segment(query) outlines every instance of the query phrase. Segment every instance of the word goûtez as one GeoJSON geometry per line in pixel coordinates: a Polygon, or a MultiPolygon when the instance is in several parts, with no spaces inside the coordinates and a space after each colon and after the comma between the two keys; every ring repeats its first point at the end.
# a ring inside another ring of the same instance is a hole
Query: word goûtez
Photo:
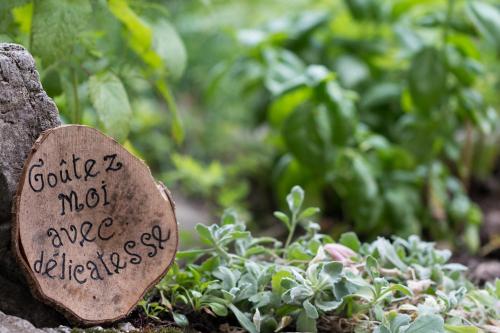
{"type": "MultiPolygon", "coordinates": [[[[59,170],[44,170],[45,160],[40,159],[29,168],[29,185],[32,190],[37,193],[43,192],[47,187],[54,188],[58,186],[78,180],[87,181],[96,177],[102,172],[106,173],[120,171],[124,165],[117,159],[117,154],[108,154],[97,160],[92,158],[84,160],[72,153],[71,160],[67,161],[64,158],[59,161],[59,170]]],[[[94,187],[88,188],[84,196],[79,195],[73,189],[68,193],[61,193],[57,196],[61,203],[61,215],[65,215],[68,207],[70,212],[83,210],[86,206],[89,208],[96,208],[100,202],[104,206],[109,204],[106,183],[103,181],[99,189],[94,187]]]]}

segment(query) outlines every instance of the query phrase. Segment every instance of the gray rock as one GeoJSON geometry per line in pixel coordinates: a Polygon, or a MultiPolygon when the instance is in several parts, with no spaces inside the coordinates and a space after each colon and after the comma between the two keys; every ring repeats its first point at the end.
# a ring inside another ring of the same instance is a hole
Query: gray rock
{"type": "Polygon", "coordinates": [[[107,328],[106,330],[100,326],[91,327],[86,329],[78,328],[71,328],[67,326],[60,325],[57,327],[43,328],[41,329],[37,328],[27,320],[14,316],[7,315],[0,311],[0,333],[68,333],[77,332],[81,333],[92,332],[107,331],[105,332],[128,333],[137,332],[137,330],[130,322],[124,322],[118,323],[115,327],[107,328]]]}
{"type": "Polygon", "coordinates": [[[0,313],[0,333],[43,333],[45,332],[35,327],[30,323],[26,320],[16,317],[7,315],[1,312],[0,313]]]}
{"type": "Polygon", "coordinates": [[[72,331],[72,329],[66,326],[61,325],[56,328],[47,328],[41,329],[46,333],[71,333],[72,331]]]}
{"type": "Polygon", "coordinates": [[[11,207],[24,162],[34,142],[43,131],[60,125],[57,108],[44,91],[40,83],[33,58],[22,46],[11,44],[0,43],[0,310],[8,314],[17,315],[29,320],[38,326],[54,326],[63,321],[62,317],[57,312],[34,299],[29,291],[23,276],[17,266],[10,249],[11,207]]]}
{"type": "Polygon", "coordinates": [[[55,105],[42,88],[33,58],[22,46],[11,44],[0,44],[0,194],[0,220],[10,221],[11,202],[16,190],[20,174],[25,160],[34,142],[39,136],[42,131],[58,126],[60,122],[57,109],[55,105]]]}
{"type": "Polygon", "coordinates": [[[101,326],[97,326],[86,328],[71,328],[64,326],[60,326],[56,328],[44,328],[43,331],[45,333],[84,333],[93,332],[91,333],[98,332],[106,332],[125,333],[138,332],[136,328],[131,324],[127,322],[123,323],[120,323],[113,327],[106,328],[106,329],[101,326]]]}
{"type": "Polygon", "coordinates": [[[132,325],[132,324],[128,322],[123,322],[125,323],[119,323],[117,326],[117,330],[120,332],[128,333],[130,332],[134,332],[138,330],[132,325]]]}
{"type": "Polygon", "coordinates": [[[500,278],[500,262],[497,260],[487,260],[480,262],[477,266],[472,269],[471,274],[472,279],[476,282],[481,284],[489,281],[493,281],[496,279],[500,278]]]}

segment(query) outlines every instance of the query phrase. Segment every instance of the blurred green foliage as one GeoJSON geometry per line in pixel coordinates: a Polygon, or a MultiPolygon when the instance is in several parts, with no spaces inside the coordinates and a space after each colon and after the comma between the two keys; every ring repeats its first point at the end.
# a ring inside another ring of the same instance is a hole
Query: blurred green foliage
{"type": "Polygon", "coordinates": [[[182,142],[184,135],[176,105],[168,83],[179,78],[186,67],[187,57],[184,45],[170,21],[167,6],[153,1],[99,0],[7,0],[0,3],[0,34],[2,41],[20,43],[30,50],[36,59],[43,85],[50,96],[54,98],[64,120],[70,123],[82,123],[98,127],[122,143],[139,132],[151,142],[156,141],[155,131],[150,131],[152,127],[159,128],[164,146],[169,144],[165,134],[168,125],[175,141],[182,142]],[[170,112],[166,117],[155,111],[168,108],[170,112]],[[150,124],[152,116],[161,119],[150,124]]]}
{"type": "Polygon", "coordinates": [[[230,165],[243,154],[250,154],[246,147],[255,143],[266,148],[258,176],[270,184],[275,198],[282,198],[294,184],[301,184],[312,196],[311,203],[321,207],[330,215],[369,238],[379,234],[425,234],[433,238],[466,245],[473,251],[479,246],[478,231],[483,216],[477,205],[470,200],[468,190],[472,178],[486,178],[491,173],[498,154],[498,114],[499,58],[500,8],[491,1],[448,1],[369,0],[336,2],[327,1],[259,2],[212,2],[204,8],[195,0],[173,6],[179,14],[176,21],[184,35],[193,61],[181,90],[194,91],[199,100],[191,101],[190,110],[207,112],[203,119],[208,128],[198,129],[201,141],[210,141],[205,152],[193,151],[201,159],[218,157],[230,165]],[[224,144],[222,148],[213,146],[214,142],[224,144]],[[221,36],[220,30],[229,32],[221,36]]]}
{"type": "Polygon", "coordinates": [[[65,121],[96,126],[117,139],[133,152],[147,160],[154,172],[170,185],[174,182],[188,193],[212,201],[216,207],[238,206],[258,214],[286,204],[279,200],[297,183],[309,192],[308,200],[339,223],[340,229],[353,228],[367,239],[380,234],[421,234],[477,249],[482,213],[467,195],[471,179],[489,177],[498,155],[498,117],[500,77],[500,7],[493,1],[446,0],[428,1],[406,0],[285,1],[135,0],[8,0],[0,2],[0,40],[24,44],[35,56],[44,87],[55,100],[65,121]]]}

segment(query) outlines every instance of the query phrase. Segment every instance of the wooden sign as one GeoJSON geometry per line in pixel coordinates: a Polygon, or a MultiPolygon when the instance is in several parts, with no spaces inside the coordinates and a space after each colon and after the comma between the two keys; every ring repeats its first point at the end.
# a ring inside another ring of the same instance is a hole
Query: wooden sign
{"type": "Polygon", "coordinates": [[[178,244],[178,232],[173,202],[164,186],[155,182],[147,166],[112,139],[92,128],[72,125],[59,127],[43,133],[34,146],[25,164],[17,192],[13,233],[14,245],[20,264],[24,269],[34,293],[43,300],[59,309],[71,319],[87,325],[114,321],[125,317],[150,288],[165,274],[174,259],[178,244]]]}

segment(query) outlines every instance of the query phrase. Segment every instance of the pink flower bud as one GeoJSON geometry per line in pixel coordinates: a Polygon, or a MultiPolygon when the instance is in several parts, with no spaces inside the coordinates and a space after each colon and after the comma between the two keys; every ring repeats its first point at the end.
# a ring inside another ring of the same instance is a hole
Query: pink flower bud
{"type": "Polygon", "coordinates": [[[351,262],[350,258],[356,256],[355,252],[349,248],[343,245],[335,243],[330,243],[332,244],[328,244],[324,245],[324,250],[331,256],[334,261],[339,261],[343,263],[347,263],[351,262]]]}

